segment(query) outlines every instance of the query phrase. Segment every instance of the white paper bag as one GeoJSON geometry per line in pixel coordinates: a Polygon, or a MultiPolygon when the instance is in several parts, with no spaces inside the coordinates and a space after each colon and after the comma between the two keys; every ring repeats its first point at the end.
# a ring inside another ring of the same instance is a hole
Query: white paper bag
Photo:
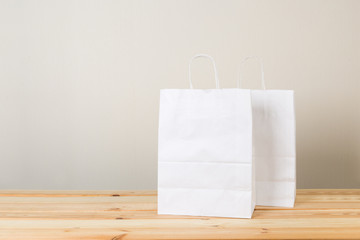
{"type": "MultiPolygon", "coordinates": [[[[253,157],[256,167],[256,205],[294,207],[296,192],[296,160],[295,137],[295,123],[294,100],[294,94],[292,90],[265,90],[263,66],[262,62],[260,58],[255,57],[260,63],[263,90],[251,90],[252,103],[253,125],[253,157]]],[[[242,64],[252,57],[248,57],[243,60],[242,64]]],[[[239,74],[239,87],[241,82],[241,74],[239,74]]]]}
{"type": "Polygon", "coordinates": [[[158,214],[164,214],[251,218],[255,206],[254,169],[252,162],[252,115],[250,90],[235,89],[219,89],[219,83],[214,61],[210,56],[201,54],[194,56],[189,65],[189,73],[190,89],[161,89],[160,96],[159,132],[158,139],[158,214]],[[199,57],[206,57],[213,61],[217,89],[202,90],[198,89],[192,89],[190,66],[193,59],[199,57]]]}

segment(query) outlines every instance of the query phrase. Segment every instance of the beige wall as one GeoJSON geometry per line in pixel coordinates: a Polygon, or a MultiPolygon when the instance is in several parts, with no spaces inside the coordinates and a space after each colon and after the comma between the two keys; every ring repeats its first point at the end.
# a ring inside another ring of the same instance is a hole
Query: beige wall
{"type": "MultiPolygon", "coordinates": [[[[236,87],[237,66],[241,58],[251,54],[263,57],[265,66],[265,79],[269,89],[295,89],[297,124],[297,174],[298,188],[360,188],[360,104],[360,1],[266,1],[154,1],[99,1],[76,0],[28,1],[0,0],[0,188],[45,189],[155,189],[157,180],[157,136],[159,88],[187,88],[187,66],[189,58],[196,53],[209,53],[217,62],[221,86],[225,88],[236,87]]],[[[215,87],[209,62],[199,60],[194,63],[193,81],[196,87],[205,88],[215,87]]],[[[246,66],[246,87],[260,88],[258,68],[254,61],[246,66]]]]}

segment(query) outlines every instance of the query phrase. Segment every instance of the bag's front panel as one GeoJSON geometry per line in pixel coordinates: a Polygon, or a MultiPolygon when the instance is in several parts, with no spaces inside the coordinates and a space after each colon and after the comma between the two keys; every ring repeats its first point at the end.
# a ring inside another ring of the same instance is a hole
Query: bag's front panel
{"type": "Polygon", "coordinates": [[[251,164],[245,163],[244,164],[236,163],[196,162],[159,162],[162,173],[159,177],[159,182],[162,183],[161,187],[173,188],[211,188],[218,189],[241,190],[250,191],[252,182],[251,180],[252,168],[251,164]]]}
{"type": "Polygon", "coordinates": [[[207,216],[240,217],[251,217],[252,183],[252,127],[250,90],[228,89],[215,90],[161,90],[159,127],[158,210],[159,214],[177,214],[207,216]]]}
{"type": "Polygon", "coordinates": [[[295,117],[294,108],[293,91],[283,90],[253,90],[252,95],[254,152],[254,160],[256,163],[256,193],[257,191],[256,201],[258,205],[293,207],[294,204],[296,187],[296,162],[295,139],[295,117]]]}
{"type": "Polygon", "coordinates": [[[251,113],[251,100],[248,96],[249,91],[236,89],[208,90],[176,90],[170,89],[161,91],[160,106],[159,133],[159,159],[162,161],[170,161],[223,162],[251,162],[251,154],[252,142],[248,141],[252,139],[252,132],[249,126],[252,126],[251,113]]]}

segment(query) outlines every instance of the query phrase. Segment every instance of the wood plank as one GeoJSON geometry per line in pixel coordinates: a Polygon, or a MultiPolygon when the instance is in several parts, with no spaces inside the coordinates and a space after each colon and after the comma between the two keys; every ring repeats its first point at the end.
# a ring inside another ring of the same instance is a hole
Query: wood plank
{"type": "MultiPolygon", "coordinates": [[[[157,195],[153,196],[152,195],[146,196],[131,196],[122,195],[118,196],[98,196],[94,197],[82,196],[84,197],[77,196],[69,197],[63,196],[43,197],[35,196],[37,197],[29,196],[24,197],[22,196],[4,196],[0,197],[0,203],[110,203],[119,202],[126,203],[124,202],[132,203],[151,202],[156,203],[157,199],[157,195]]],[[[360,195],[331,195],[298,195],[296,198],[296,203],[325,202],[337,203],[342,202],[347,202],[360,203],[360,195]]]]}
{"type": "Polygon", "coordinates": [[[0,197],[5,196],[30,197],[28,196],[39,197],[76,197],[81,196],[79,197],[90,196],[146,196],[157,196],[157,191],[153,190],[135,190],[137,191],[131,190],[0,190],[0,197]]]}
{"type": "MultiPolygon", "coordinates": [[[[157,190],[0,190],[0,196],[19,196],[17,197],[28,196],[48,197],[61,196],[65,197],[88,196],[110,196],[114,195],[133,196],[157,196],[157,190]]],[[[360,189],[297,189],[297,196],[302,195],[360,195],[360,189]]]]}
{"type": "MultiPolygon", "coordinates": [[[[193,216],[162,215],[157,215],[157,211],[86,211],[82,212],[78,211],[64,211],[60,212],[56,211],[47,211],[49,212],[41,211],[4,211],[0,213],[0,219],[8,219],[8,220],[16,218],[21,219],[93,219],[134,219],[152,219],[156,218],[163,219],[183,219],[200,218],[193,216]]],[[[352,218],[360,218],[360,209],[325,209],[323,210],[305,210],[301,211],[295,210],[278,211],[258,210],[255,211],[252,218],[256,219],[260,218],[265,219],[278,219],[301,218],[337,218],[341,217],[352,218]]],[[[203,217],[204,220],[207,217],[203,217]]]]}
{"type": "MultiPolygon", "coordinates": [[[[35,211],[20,211],[16,212],[13,211],[9,212],[0,212],[0,219],[12,219],[16,218],[21,219],[101,219],[152,219],[156,218],[163,219],[185,219],[198,218],[200,217],[188,216],[166,215],[157,215],[157,211],[87,211],[83,212],[67,211],[59,212],[55,211],[51,212],[35,211]]],[[[253,219],[278,219],[301,218],[337,218],[341,217],[352,218],[360,218],[360,209],[350,209],[346,210],[340,209],[332,209],[330,210],[326,209],[324,210],[308,210],[300,211],[296,210],[278,211],[256,210],[253,215],[253,219]]]]}

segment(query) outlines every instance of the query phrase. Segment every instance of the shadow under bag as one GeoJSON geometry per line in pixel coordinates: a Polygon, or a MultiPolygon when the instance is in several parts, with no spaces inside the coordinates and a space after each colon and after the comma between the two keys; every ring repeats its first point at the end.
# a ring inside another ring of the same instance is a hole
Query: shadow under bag
{"type": "Polygon", "coordinates": [[[158,146],[158,214],[167,214],[247,218],[251,218],[255,205],[255,191],[254,187],[255,181],[252,151],[252,114],[250,90],[238,89],[220,89],[214,60],[209,55],[197,55],[190,61],[189,70],[190,89],[165,89],[160,91],[160,104],[158,146]],[[217,89],[192,89],[190,70],[192,60],[199,57],[206,57],[213,61],[217,89]]]}

